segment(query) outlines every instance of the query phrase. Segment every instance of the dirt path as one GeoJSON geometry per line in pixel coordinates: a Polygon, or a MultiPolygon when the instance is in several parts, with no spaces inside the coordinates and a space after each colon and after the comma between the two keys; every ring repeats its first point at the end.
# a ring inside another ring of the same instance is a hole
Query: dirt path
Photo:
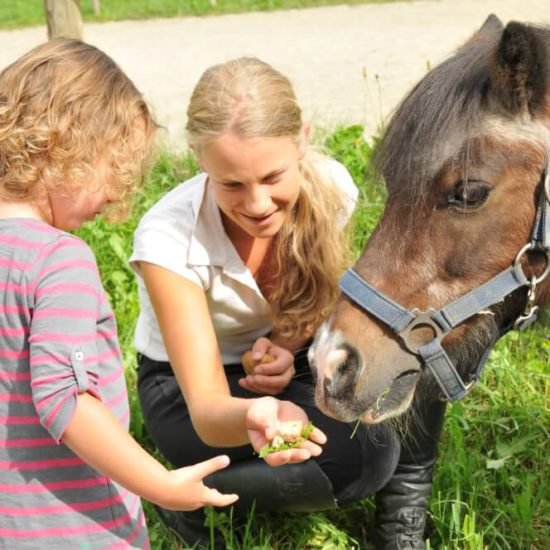
{"type": "MultiPolygon", "coordinates": [[[[329,129],[338,124],[362,123],[368,135],[375,132],[382,118],[386,117],[406,91],[432,66],[442,60],[472,34],[490,13],[496,13],[505,23],[511,19],[550,24],[549,0],[420,0],[409,2],[356,6],[339,6],[267,13],[257,13],[201,18],[162,19],[145,21],[90,24],[85,25],[85,39],[110,54],[134,80],[155,110],[158,121],[168,129],[170,145],[182,147],[186,104],[193,85],[207,66],[241,55],[255,55],[271,63],[291,78],[306,115],[313,125],[329,129]]],[[[37,28],[0,32],[0,68],[46,38],[46,28],[37,28]]]]}

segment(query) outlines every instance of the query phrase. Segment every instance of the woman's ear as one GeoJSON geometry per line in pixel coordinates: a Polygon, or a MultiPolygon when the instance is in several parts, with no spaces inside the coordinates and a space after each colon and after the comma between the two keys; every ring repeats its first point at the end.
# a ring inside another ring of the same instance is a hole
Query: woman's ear
{"type": "Polygon", "coordinates": [[[299,145],[300,161],[304,157],[307,151],[309,145],[310,127],[308,123],[304,123],[300,132],[299,145]]]}
{"type": "Polygon", "coordinates": [[[205,172],[201,158],[201,156],[197,147],[195,146],[190,146],[190,148],[195,158],[196,159],[201,171],[205,172]]]}

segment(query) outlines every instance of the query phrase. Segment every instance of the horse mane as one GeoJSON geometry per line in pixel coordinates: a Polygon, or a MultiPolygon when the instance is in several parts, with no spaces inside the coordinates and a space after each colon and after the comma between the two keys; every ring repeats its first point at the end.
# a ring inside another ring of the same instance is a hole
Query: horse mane
{"type": "MultiPolygon", "coordinates": [[[[449,58],[430,71],[408,94],[394,113],[375,151],[374,164],[376,172],[385,182],[390,194],[405,192],[413,204],[427,194],[429,186],[446,161],[460,157],[463,171],[467,171],[468,145],[473,137],[477,137],[487,114],[495,110],[495,106],[488,97],[491,80],[494,75],[499,43],[505,29],[496,16],[491,15],[479,31],[449,58]]],[[[528,26],[545,37],[537,43],[542,45],[546,60],[550,51],[550,33],[543,27],[528,26]]],[[[538,77],[543,82],[540,86],[547,86],[548,71],[539,66],[538,77]]],[[[500,116],[508,116],[502,111],[500,116]]]]}

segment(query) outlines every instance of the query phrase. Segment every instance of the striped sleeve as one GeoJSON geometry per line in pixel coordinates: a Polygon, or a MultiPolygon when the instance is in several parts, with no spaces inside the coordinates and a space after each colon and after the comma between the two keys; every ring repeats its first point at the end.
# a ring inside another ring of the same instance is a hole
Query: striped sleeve
{"type": "Polygon", "coordinates": [[[29,348],[32,398],[41,423],[58,443],[74,413],[78,393],[89,392],[99,398],[97,374],[94,370],[93,358],[97,356],[97,321],[99,308],[104,296],[94,255],[87,245],[78,239],[69,235],[63,235],[42,252],[43,260],[37,263],[34,281],[34,307],[29,332],[29,348]]]}

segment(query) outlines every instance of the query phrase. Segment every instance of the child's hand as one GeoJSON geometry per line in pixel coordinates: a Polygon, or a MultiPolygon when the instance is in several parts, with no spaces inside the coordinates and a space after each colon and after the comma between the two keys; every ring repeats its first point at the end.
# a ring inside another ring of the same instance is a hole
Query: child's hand
{"type": "Polygon", "coordinates": [[[257,340],[254,344],[251,351],[251,361],[252,365],[247,365],[250,361],[250,355],[243,356],[243,365],[248,373],[246,377],[239,380],[239,385],[244,388],[253,392],[262,394],[275,395],[282,392],[290,382],[295,373],[293,353],[284,348],[273,344],[268,338],[262,337],[257,340]]]}
{"type": "MultiPolygon", "coordinates": [[[[246,418],[250,442],[259,455],[266,446],[270,444],[277,433],[280,422],[292,421],[300,421],[303,426],[307,426],[309,422],[307,415],[301,408],[289,401],[281,401],[270,397],[266,397],[255,400],[248,410],[246,418]]],[[[318,456],[322,451],[321,445],[326,442],[326,436],[320,429],[314,428],[306,441],[297,448],[287,449],[267,454],[263,459],[272,466],[278,466],[289,463],[302,462],[314,456],[318,456]]]]}
{"type": "Polygon", "coordinates": [[[227,456],[222,455],[193,465],[168,472],[170,489],[166,494],[166,500],[156,503],[169,510],[187,511],[194,510],[207,505],[218,506],[226,506],[234,503],[239,497],[235,494],[222,494],[216,489],[210,488],[203,484],[203,479],[208,475],[228,466],[230,461],[227,456]]]}

